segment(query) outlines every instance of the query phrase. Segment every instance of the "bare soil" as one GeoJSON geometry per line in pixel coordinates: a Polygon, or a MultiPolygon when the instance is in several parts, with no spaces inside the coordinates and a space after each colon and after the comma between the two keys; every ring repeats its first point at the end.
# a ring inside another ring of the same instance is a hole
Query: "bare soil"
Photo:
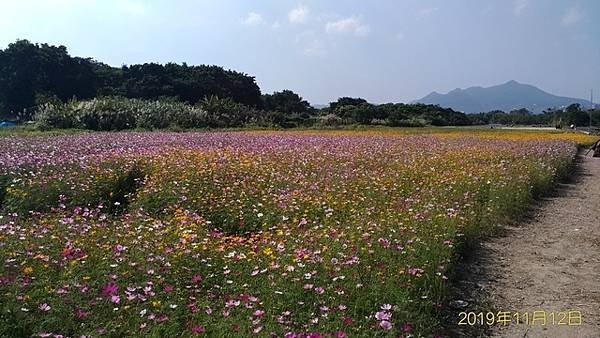
{"type": "Polygon", "coordinates": [[[459,282],[455,298],[464,302],[456,302],[448,320],[455,324],[449,330],[451,336],[536,337],[600,337],[600,158],[579,156],[574,169],[576,172],[568,182],[560,183],[555,193],[536,204],[525,218],[500,228],[500,234],[484,240],[459,269],[459,282]],[[456,325],[460,318],[459,311],[472,312],[488,312],[509,311],[512,316],[512,323],[506,325],[496,324],[456,325]],[[520,313],[521,323],[517,324],[514,315],[515,311],[520,313]],[[581,312],[581,324],[576,326],[578,322],[576,310],[581,312]],[[534,311],[542,311],[537,313],[537,320],[532,322],[534,311]],[[528,313],[528,323],[525,323],[524,312],[528,313]],[[547,322],[542,326],[544,313],[547,322]],[[572,319],[569,326],[569,311],[572,319]]]}

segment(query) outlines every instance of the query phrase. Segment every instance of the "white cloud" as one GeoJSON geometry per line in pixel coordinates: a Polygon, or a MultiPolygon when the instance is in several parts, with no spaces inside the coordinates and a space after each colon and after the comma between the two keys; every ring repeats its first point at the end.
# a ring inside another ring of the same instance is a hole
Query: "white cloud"
{"type": "Polygon", "coordinates": [[[370,28],[368,25],[362,24],[359,18],[353,17],[345,18],[335,21],[326,23],[325,29],[327,33],[346,33],[353,34],[357,36],[366,36],[370,32],[370,28]]]}
{"type": "Polygon", "coordinates": [[[258,25],[264,22],[264,21],[261,15],[255,12],[250,12],[247,17],[243,20],[243,23],[247,25],[258,25]]]}
{"type": "Polygon", "coordinates": [[[515,16],[519,16],[524,13],[524,12],[527,8],[529,5],[529,0],[514,0],[513,5],[513,12],[515,16]]]}
{"type": "Polygon", "coordinates": [[[306,20],[310,11],[309,10],[308,8],[302,5],[300,5],[288,12],[288,19],[290,23],[304,23],[306,20]]]}
{"type": "Polygon", "coordinates": [[[280,28],[280,26],[281,26],[279,21],[275,21],[271,26],[273,30],[274,29],[276,30],[280,28]]]}
{"type": "Polygon", "coordinates": [[[575,6],[568,9],[563,16],[561,21],[562,25],[566,26],[570,26],[576,24],[582,20],[585,16],[585,14],[579,7],[575,6]]]}

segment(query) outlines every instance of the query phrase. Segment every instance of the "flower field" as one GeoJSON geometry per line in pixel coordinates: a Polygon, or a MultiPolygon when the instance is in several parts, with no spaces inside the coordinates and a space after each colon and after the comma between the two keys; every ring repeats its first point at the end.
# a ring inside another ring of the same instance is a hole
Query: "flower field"
{"type": "Polygon", "coordinates": [[[266,132],[164,133],[99,133],[56,136],[0,136],[0,336],[81,337],[265,336],[280,337],[387,337],[433,335],[440,333],[437,313],[446,306],[445,296],[460,249],[492,230],[496,224],[521,213],[534,196],[550,187],[556,178],[566,173],[579,144],[591,141],[582,134],[493,131],[452,131],[423,134],[391,131],[333,132],[266,132]]]}

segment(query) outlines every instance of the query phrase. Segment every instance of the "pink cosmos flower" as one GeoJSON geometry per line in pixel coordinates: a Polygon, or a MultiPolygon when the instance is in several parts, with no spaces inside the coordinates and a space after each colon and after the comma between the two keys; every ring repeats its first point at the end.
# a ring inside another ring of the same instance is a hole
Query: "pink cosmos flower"
{"type": "Polygon", "coordinates": [[[199,334],[205,332],[205,327],[202,325],[197,325],[193,327],[192,326],[191,332],[195,334],[199,334]]]}
{"type": "Polygon", "coordinates": [[[76,312],[76,317],[80,319],[82,319],[86,317],[87,317],[88,313],[84,311],[81,309],[77,309],[76,312]]]}
{"type": "Polygon", "coordinates": [[[380,321],[386,320],[386,321],[391,319],[391,314],[387,312],[383,311],[380,311],[375,314],[375,318],[380,321]]]}
{"type": "Polygon", "coordinates": [[[200,282],[201,280],[202,282],[202,277],[200,275],[196,274],[192,277],[192,282],[196,284],[200,282]]]}
{"type": "Polygon", "coordinates": [[[258,310],[254,311],[253,315],[257,317],[261,317],[263,316],[265,312],[261,310],[258,310]]]}
{"type": "Polygon", "coordinates": [[[119,304],[120,302],[120,297],[116,295],[112,295],[114,296],[111,296],[111,302],[116,303],[114,304],[119,304]]]}
{"type": "Polygon", "coordinates": [[[385,330],[391,330],[393,326],[392,327],[392,323],[386,320],[384,320],[380,322],[379,326],[385,330]]]}
{"type": "Polygon", "coordinates": [[[45,312],[49,311],[52,308],[46,303],[42,303],[44,304],[39,305],[39,309],[45,312]]]}
{"type": "Polygon", "coordinates": [[[412,329],[412,324],[408,323],[406,323],[401,326],[401,331],[407,333],[411,331],[412,329]]]}
{"type": "Polygon", "coordinates": [[[388,248],[390,245],[390,241],[386,239],[382,238],[379,238],[378,240],[379,244],[385,248],[388,248]]]}
{"type": "Polygon", "coordinates": [[[415,276],[419,277],[425,271],[419,268],[409,268],[409,274],[415,276]]]}
{"type": "Polygon", "coordinates": [[[102,295],[105,296],[111,296],[115,294],[118,290],[118,286],[115,283],[109,282],[102,288],[102,295]]]}
{"type": "Polygon", "coordinates": [[[346,338],[346,335],[344,331],[338,331],[334,333],[333,332],[333,337],[336,338],[346,338]]]}
{"type": "Polygon", "coordinates": [[[240,301],[238,300],[228,300],[226,303],[226,307],[230,308],[231,307],[236,307],[240,305],[240,301]]]}

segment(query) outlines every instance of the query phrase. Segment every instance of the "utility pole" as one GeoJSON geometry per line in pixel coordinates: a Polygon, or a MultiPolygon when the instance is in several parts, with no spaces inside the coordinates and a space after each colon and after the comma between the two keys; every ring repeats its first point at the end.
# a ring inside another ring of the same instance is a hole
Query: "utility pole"
{"type": "Polygon", "coordinates": [[[592,111],[593,111],[595,107],[594,108],[593,97],[593,89],[590,89],[590,99],[591,107],[589,111],[589,127],[591,132],[592,124],[592,111]]]}

